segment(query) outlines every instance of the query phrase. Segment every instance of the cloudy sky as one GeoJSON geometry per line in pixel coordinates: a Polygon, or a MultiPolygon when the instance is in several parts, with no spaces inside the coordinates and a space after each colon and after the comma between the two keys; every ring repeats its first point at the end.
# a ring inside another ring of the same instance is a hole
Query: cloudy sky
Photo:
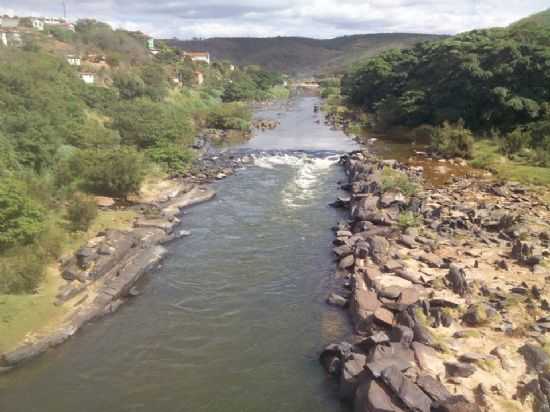
{"type": "MultiPolygon", "coordinates": [[[[186,38],[197,37],[264,36],[292,35],[327,38],[348,34],[384,32],[412,32],[452,34],[480,27],[504,26],[522,17],[550,7],[549,0],[178,0],[65,0],[69,19],[91,17],[108,22],[117,27],[140,30],[157,37],[171,37],[186,38]]],[[[0,0],[0,14],[62,16],[62,0],[0,0]]]]}

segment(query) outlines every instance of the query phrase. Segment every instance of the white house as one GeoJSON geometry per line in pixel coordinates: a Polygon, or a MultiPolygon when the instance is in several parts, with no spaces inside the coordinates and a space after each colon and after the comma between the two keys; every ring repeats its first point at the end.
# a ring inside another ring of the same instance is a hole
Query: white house
{"type": "Polygon", "coordinates": [[[149,49],[151,50],[155,49],[155,39],[153,38],[148,38],[147,43],[148,50],[149,49]]]}
{"type": "Polygon", "coordinates": [[[210,64],[210,56],[208,52],[183,52],[183,57],[184,59],[188,57],[194,62],[204,62],[208,64],[210,64]]]}
{"type": "Polygon", "coordinates": [[[23,45],[23,40],[20,33],[12,30],[10,31],[4,30],[6,31],[0,31],[0,43],[4,46],[8,46],[19,47],[23,45]]]}
{"type": "Polygon", "coordinates": [[[13,29],[17,28],[19,25],[19,20],[20,19],[16,18],[2,17],[4,18],[0,18],[0,27],[4,28],[13,29]]]}
{"type": "Polygon", "coordinates": [[[37,30],[42,31],[44,30],[44,23],[42,20],[38,19],[32,19],[32,24],[33,28],[37,30]]]}
{"type": "Polygon", "coordinates": [[[80,76],[83,81],[87,84],[94,84],[95,82],[95,76],[93,73],[83,72],[84,73],[80,73],[80,76]]]}
{"type": "Polygon", "coordinates": [[[80,66],[81,64],[81,60],[80,56],[71,55],[67,55],[66,58],[68,63],[72,66],[80,66]]]}

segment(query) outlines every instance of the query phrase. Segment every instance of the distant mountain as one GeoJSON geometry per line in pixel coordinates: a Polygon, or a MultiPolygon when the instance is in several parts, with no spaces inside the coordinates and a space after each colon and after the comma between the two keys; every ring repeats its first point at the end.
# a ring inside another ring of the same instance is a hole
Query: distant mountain
{"type": "Polygon", "coordinates": [[[392,33],[390,34],[372,34],[347,36],[330,39],[317,39],[298,37],[250,38],[213,38],[202,40],[183,41],[174,39],[166,42],[171,46],[185,50],[202,51],[209,51],[213,59],[230,61],[240,65],[258,64],[270,70],[285,72],[291,74],[308,74],[340,70],[352,63],[363,58],[369,57],[389,48],[404,48],[411,47],[420,42],[440,39],[444,36],[421,34],[392,33]]]}
{"type": "Polygon", "coordinates": [[[550,27],[550,8],[548,10],[535,14],[520,20],[511,26],[514,27],[525,25],[533,25],[533,24],[545,26],[550,27]]]}

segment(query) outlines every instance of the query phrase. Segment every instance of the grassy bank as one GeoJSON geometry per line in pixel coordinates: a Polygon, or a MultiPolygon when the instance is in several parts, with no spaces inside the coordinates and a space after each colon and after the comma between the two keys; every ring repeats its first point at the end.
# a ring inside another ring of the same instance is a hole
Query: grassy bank
{"type": "MultiPolygon", "coordinates": [[[[62,322],[70,307],[54,305],[60,287],[64,282],[56,264],[52,264],[47,267],[43,280],[34,294],[0,294],[0,352],[13,349],[24,340],[28,335],[45,333],[62,322]]],[[[67,255],[73,253],[99,232],[106,229],[119,229],[124,230],[130,228],[136,216],[135,211],[100,211],[90,228],[87,232],[74,233],[66,237],[62,246],[62,254],[67,255]]]]}
{"type": "Polygon", "coordinates": [[[515,160],[512,160],[501,154],[500,149],[498,144],[489,140],[479,140],[474,143],[474,156],[470,163],[472,166],[490,171],[495,174],[497,178],[525,183],[540,185],[550,185],[550,168],[531,165],[527,163],[515,160]]]}

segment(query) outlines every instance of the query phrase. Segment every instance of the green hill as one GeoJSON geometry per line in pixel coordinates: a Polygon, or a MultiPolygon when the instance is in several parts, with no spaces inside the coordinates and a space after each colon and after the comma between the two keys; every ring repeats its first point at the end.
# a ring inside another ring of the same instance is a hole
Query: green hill
{"type": "Polygon", "coordinates": [[[548,10],[535,14],[520,20],[512,25],[512,27],[515,27],[527,25],[533,25],[533,24],[541,26],[545,26],[550,27],[550,8],[548,10]]]}
{"type": "Polygon", "coordinates": [[[180,49],[198,51],[208,51],[215,60],[229,60],[240,65],[260,65],[270,70],[279,71],[295,74],[308,74],[331,71],[338,71],[352,63],[363,58],[372,56],[384,50],[391,48],[409,48],[420,42],[439,39],[443,36],[421,34],[393,33],[387,34],[370,34],[339,37],[331,39],[317,39],[298,37],[248,38],[213,38],[202,40],[166,40],[169,45],[180,49]]]}

